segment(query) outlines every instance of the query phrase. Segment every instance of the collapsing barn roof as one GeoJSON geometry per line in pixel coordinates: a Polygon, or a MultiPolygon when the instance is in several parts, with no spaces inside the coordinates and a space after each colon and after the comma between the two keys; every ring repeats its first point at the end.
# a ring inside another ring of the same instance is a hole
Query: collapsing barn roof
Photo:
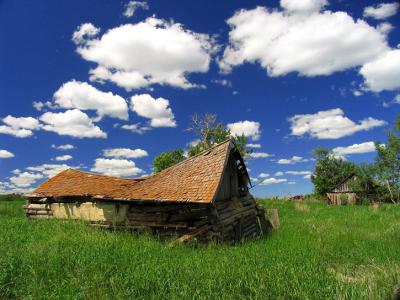
{"type": "Polygon", "coordinates": [[[248,174],[243,161],[232,141],[228,140],[197,155],[187,159],[173,166],[153,175],[143,178],[133,179],[104,176],[72,169],[65,170],[42,184],[27,197],[91,197],[101,199],[133,201],[157,201],[210,203],[215,200],[228,159],[230,152],[236,153],[238,168],[242,174],[249,180],[248,174]]]}
{"type": "Polygon", "coordinates": [[[250,180],[240,153],[232,141],[228,140],[156,174],[144,178],[132,179],[104,176],[70,169],[62,172],[43,183],[28,196],[28,203],[25,208],[28,219],[77,219],[84,220],[97,227],[151,232],[160,236],[169,236],[178,234],[180,243],[195,239],[206,242],[213,240],[232,242],[253,236],[259,236],[268,232],[272,228],[265,217],[265,211],[250,194],[248,187],[250,180]]]}

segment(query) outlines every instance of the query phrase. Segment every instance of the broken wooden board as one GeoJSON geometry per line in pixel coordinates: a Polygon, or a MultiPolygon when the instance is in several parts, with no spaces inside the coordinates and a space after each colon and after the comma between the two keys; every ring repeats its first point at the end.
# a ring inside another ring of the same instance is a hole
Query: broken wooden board
{"type": "Polygon", "coordinates": [[[265,209],[268,217],[268,219],[271,223],[273,227],[273,229],[278,229],[280,226],[280,220],[278,212],[278,209],[265,209]]]}
{"type": "Polygon", "coordinates": [[[173,244],[179,244],[186,243],[192,240],[198,236],[206,232],[210,229],[210,227],[209,225],[205,225],[187,234],[183,235],[174,241],[173,244]]]}

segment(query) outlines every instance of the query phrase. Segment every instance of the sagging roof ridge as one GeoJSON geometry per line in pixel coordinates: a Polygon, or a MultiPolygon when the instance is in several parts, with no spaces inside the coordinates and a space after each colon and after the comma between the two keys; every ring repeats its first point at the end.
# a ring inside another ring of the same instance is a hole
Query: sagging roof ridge
{"type": "Polygon", "coordinates": [[[57,174],[56,176],[52,177],[53,178],[63,173],[71,170],[77,172],[83,173],[87,175],[91,175],[98,176],[107,177],[113,179],[119,179],[129,181],[142,181],[151,176],[153,175],[150,175],[142,177],[127,177],[129,178],[114,176],[108,175],[92,172],[82,170],[73,168],[68,168],[57,174]]]}
{"type": "Polygon", "coordinates": [[[128,200],[173,201],[199,203],[208,203],[212,202],[220,184],[221,176],[225,169],[228,155],[232,149],[231,138],[209,148],[175,165],[160,172],[144,178],[124,178],[98,174],[94,173],[70,168],[62,171],[55,176],[42,183],[33,191],[25,196],[30,197],[56,197],[79,196],[86,195],[95,196],[99,195],[105,198],[123,199],[128,200]],[[86,177],[92,177],[94,181],[88,180],[81,181],[80,175],[86,177]],[[107,186],[98,186],[97,184],[109,181],[111,185],[107,186]],[[213,156],[215,155],[207,156],[208,152],[212,153],[217,150],[218,157],[213,156]],[[192,162],[196,162],[193,166],[192,162]]]}
{"type": "Polygon", "coordinates": [[[221,145],[225,143],[233,141],[232,140],[232,138],[228,138],[230,139],[224,140],[224,141],[214,145],[211,147],[207,149],[206,149],[199,153],[193,156],[189,157],[182,161],[169,167],[164,169],[161,171],[157,173],[155,173],[149,176],[154,176],[163,172],[171,168],[192,160],[197,157],[203,155],[207,152],[211,151],[221,145]]]}
{"type": "Polygon", "coordinates": [[[164,169],[158,173],[154,173],[144,177],[130,177],[126,178],[122,177],[107,175],[102,174],[93,172],[85,171],[79,169],[71,168],[66,169],[62,171],[53,177],[53,178],[67,171],[71,170],[91,175],[107,177],[115,179],[120,179],[130,181],[128,180],[141,181],[146,180],[146,179],[157,175],[171,168],[178,166],[183,163],[185,163],[199,156],[203,155],[207,152],[211,151],[215,148],[225,143],[230,142],[232,141],[232,137],[224,141],[214,145],[210,148],[206,149],[199,153],[193,156],[189,157],[182,161],[169,167],[164,169]]]}

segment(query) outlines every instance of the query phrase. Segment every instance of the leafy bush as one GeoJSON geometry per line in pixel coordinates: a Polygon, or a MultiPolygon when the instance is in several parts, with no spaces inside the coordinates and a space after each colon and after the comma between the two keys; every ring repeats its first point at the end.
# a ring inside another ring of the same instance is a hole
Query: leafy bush
{"type": "Polygon", "coordinates": [[[340,158],[335,157],[332,150],[323,148],[318,148],[314,150],[314,157],[316,161],[316,164],[314,172],[311,177],[314,187],[315,193],[321,196],[325,197],[328,192],[332,191],[335,187],[346,179],[355,172],[356,166],[352,163],[344,160],[340,158]]]}
{"type": "Polygon", "coordinates": [[[175,150],[167,152],[164,152],[157,156],[153,161],[153,170],[155,173],[160,172],[160,171],[172,166],[184,160],[185,159],[184,152],[183,150],[179,149],[180,150],[175,150]]]}

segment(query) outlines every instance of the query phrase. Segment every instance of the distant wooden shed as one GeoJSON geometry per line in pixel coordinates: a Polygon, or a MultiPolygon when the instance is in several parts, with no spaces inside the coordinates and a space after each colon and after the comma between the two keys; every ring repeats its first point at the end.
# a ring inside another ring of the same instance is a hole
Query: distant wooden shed
{"type": "Polygon", "coordinates": [[[153,175],[143,178],[135,179],[119,178],[95,174],[72,169],[65,170],[42,184],[30,194],[26,195],[29,201],[25,207],[28,218],[35,219],[57,218],[62,219],[79,219],[89,221],[94,227],[117,228],[151,232],[163,236],[180,235],[182,241],[194,238],[203,241],[213,240],[234,242],[241,239],[266,233],[271,228],[265,217],[265,211],[255,200],[249,192],[250,179],[244,162],[233,141],[228,140],[184,161],[153,175]]]}
{"type": "Polygon", "coordinates": [[[334,188],[331,192],[327,193],[328,200],[328,204],[339,205],[351,204],[355,204],[358,202],[357,191],[353,189],[354,184],[353,184],[357,179],[357,175],[353,173],[349,176],[334,188]]]}

